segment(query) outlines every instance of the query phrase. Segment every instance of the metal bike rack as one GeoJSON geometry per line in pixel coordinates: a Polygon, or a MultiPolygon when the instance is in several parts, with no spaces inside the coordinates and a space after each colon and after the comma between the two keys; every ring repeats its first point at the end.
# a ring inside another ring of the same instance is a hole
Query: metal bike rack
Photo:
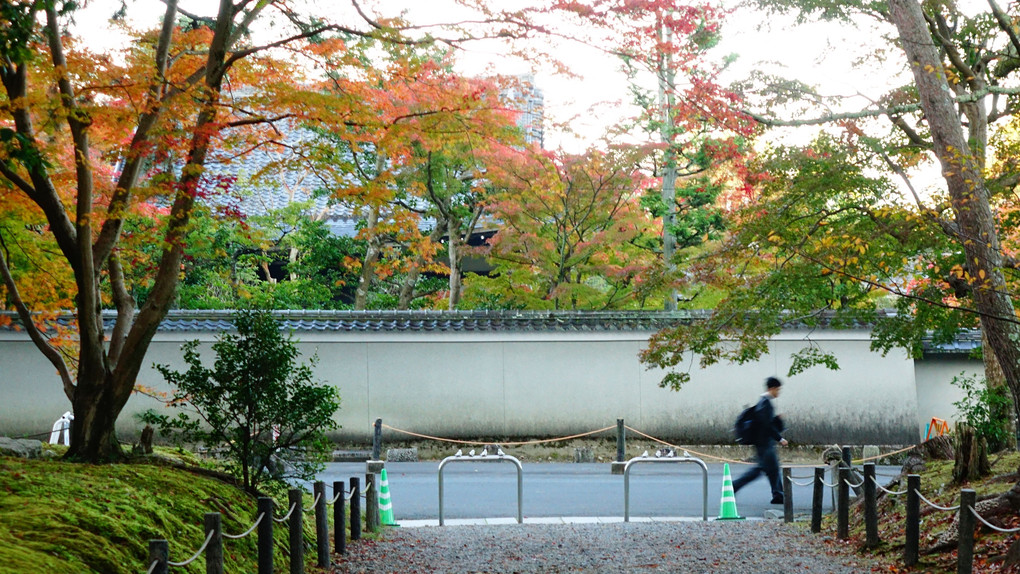
{"type": "Polygon", "coordinates": [[[515,465],[517,469],[517,523],[523,524],[522,502],[523,492],[523,472],[521,462],[513,456],[502,454],[493,455],[489,454],[482,455],[458,455],[446,457],[440,462],[438,470],[439,516],[439,526],[444,525],[444,491],[443,470],[447,464],[455,462],[509,462],[515,465]]]}
{"type": "Polygon", "coordinates": [[[685,452],[684,456],[678,457],[672,454],[665,457],[650,457],[645,454],[641,456],[632,458],[626,462],[624,469],[624,484],[625,504],[624,521],[629,523],[629,473],[633,465],[641,463],[694,463],[701,467],[703,474],[703,520],[708,521],[708,472],[707,465],[700,459],[691,456],[685,452]]]}

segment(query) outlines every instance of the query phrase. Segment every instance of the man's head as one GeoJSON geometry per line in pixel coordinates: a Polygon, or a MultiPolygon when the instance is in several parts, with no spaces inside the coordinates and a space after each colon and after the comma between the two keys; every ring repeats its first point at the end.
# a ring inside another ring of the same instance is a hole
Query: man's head
{"type": "Polygon", "coordinates": [[[782,383],[778,378],[774,377],[768,377],[765,382],[767,391],[771,394],[773,398],[778,397],[782,384],[782,383]]]}

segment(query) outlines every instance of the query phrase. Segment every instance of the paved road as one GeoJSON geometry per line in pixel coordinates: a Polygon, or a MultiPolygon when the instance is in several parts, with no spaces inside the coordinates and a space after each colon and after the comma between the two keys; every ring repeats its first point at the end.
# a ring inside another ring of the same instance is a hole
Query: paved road
{"type": "MultiPolygon", "coordinates": [[[[624,476],[610,474],[610,464],[542,463],[523,463],[523,514],[525,518],[554,517],[620,517],[624,515],[624,476]]],[[[517,471],[514,465],[507,463],[465,463],[447,464],[444,470],[444,519],[517,517],[517,471]]],[[[640,464],[633,466],[630,475],[630,515],[632,519],[643,517],[700,517],[702,513],[702,471],[696,464],[640,464]]],[[[396,520],[437,520],[439,512],[438,483],[438,461],[412,463],[386,463],[388,479],[396,520]]],[[[764,477],[749,485],[738,494],[738,510],[742,516],[763,517],[768,509],[782,511],[782,506],[769,504],[770,493],[764,477]]],[[[331,485],[334,480],[347,480],[352,476],[364,477],[365,463],[332,463],[317,478],[331,485]]],[[[708,517],[718,516],[723,470],[722,464],[708,464],[708,517]]],[[[812,487],[795,485],[792,490],[795,514],[810,514],[812,487]]],[[[793,468],[793,476],[800,482],[808,482],[814,471],[810,468],[793,468]]],[[[887,481],[883,476],[898,473],[898,467],[878,467],[881,484],[887,481]]],[[[734,478],[749,467],[745,465],[732,465],[734,478]]],[[[825,494],[825,509],[832,510],[831,495],[825,494]]]]}

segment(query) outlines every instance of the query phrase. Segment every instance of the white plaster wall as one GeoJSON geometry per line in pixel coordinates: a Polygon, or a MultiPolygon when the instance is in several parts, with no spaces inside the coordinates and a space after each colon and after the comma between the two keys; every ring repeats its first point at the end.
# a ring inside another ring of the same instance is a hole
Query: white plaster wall
{"type": "Polygon", "coordinates": [[[952,384],[952,379],[962,373],[983,380],[984,374],[984,367],[981,360],[952,357],[936,357],[927,357],[915,364],[915,373],[918,408],[918,424],[921,436],[933,417],[948,421],[951,428],[958,417],[957,409],[952,404],[964,398],[964,393],[957,387],[952,384]]]}
{"type": "MultiPolygon", "coordinates": [[[[719,364],[702,371],[694,362],[691,381],[679,393],[658,387],[663,373],[644,369],[637,357],[646,344],[648,333],[617,332],[413,333],[386,332],[296,333],[305,357],[318,353],[317,377],[339,387],[343,403],[338,416],[342,438],[367,439],[376,417],[393,427],[444,437],[557,437],[614,425],[617,418],[653,436],[693,442],[730,440],[729,428],[739,409],[757,399],[765,376],[778,375],[786,381],[778,405],[789,425],[788,437],[797,442],[902,444],[917,439],[926,412],[944,408],[947,395],[915,388],[915,364],[903,354],[891,353],[886,357],[868,351],[868,332],[813,331],[810,338],[823,349],[836,352],[842,367],[839,371],[816,368],[792,378],[785,377],[792,353],[803,346],[806,332],[790,331],[773,340],[770,353],[758,362],[742,365],[719,364]]],[[[7,333],[0,338],[0,435],[45,431],[69,407],[55,374],[26,338],[7,333]]],[[[215,333],[161,333],[155,339],[138,382],[160,390],[168,390],[151,363],[170,363],[180,370],[180,344],[189,339],[202,338],[206,353],[215,333]]],[[[131,415],[160,404],[138,394],[130,400],[121,419],[123,440],[132,440],[138,427],[131,415]]],[[[933,364],[916,370],[925,380],[948,381],[956,365],[933,364]]]]}

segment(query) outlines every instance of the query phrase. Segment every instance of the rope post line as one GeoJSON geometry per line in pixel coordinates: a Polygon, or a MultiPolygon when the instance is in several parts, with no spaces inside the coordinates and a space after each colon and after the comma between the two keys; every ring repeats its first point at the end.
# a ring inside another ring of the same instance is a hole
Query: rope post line
{"type": "Polygon", "coordinates": [[[344,495],[345,489],[345,485],[343,481],[333,481],[333,491],[336,497],[333,508],[334,517],[334,541],[335,551],[339,554],[344,555],[346,550],[345,545],[345,499],[344,495]]]}
{"type": "Polygon", "coordinates": [[[814,477],[812,497],[812,506],[811,529],[811,533],[821,533],[822,512],[822,508],[824,497],[824,487],[825,467],[816,467],[814,470],[814,477]]]}
{"type": "Polygon", "coordinates": [[[259,497],[257,503],[258,513],[263,514],[263,519],[259,524],[257,531],[258,570],[258,574],[273,574],[273,528],[274,520],[272,519],[274,510],[274,502],[272,498],[266,497],[259,497]]]}
{"type": "Polygon", "coordinates": [[[288,500],[292,508],[289,523],[290,574],[304,574],[304,559],[303,520],[302,491],[299,489],[290,489],[288,492],[288,500]]]}
{"type": "Polygon", "coordinates": [[[206,574],[224,574],[224,563],[222,529],[222,518],[220,513],[215,512],[204,514],[204,527],[207,538],[211,535],[209,544],[206,549],[206,574]]]}
{"type": "Polygon", "coordinates": [[[905,566],[913,566],[917,563],[919,558],[920,502],[919,496],[921,479],[920,475],[912,474],[907,476],[906,520],[905,527],[905,542],[903,558],[905,566]]]}
{"type": "Polygon", "coordinates": [[[960,505],[958,525],[958,555],[957,574],[971,574],[973,569],[974,534],[976,525],[975,516],[972,509],[976,503],[976,492],[972,489],[960,489],[960,505]]]}
{"type": "Polygon", "coordinates": [[[316,497],[316,501],[314,510],[315,514],[316,539],[317,551],[317,565],[323,568],[327,568],[330,564],[329,530],[327,510],[326,491],[326,486],[324,482],[320,481],[316,481],[313,486],[316,497]]]}
{"type": "Polygon", "coordinates": [[[864,463],[864,515],[866,535],[865,546],[868,548],[874,548],[878,546],[880,542],[878,531],[877,498],[877,492],[875,478],[875,462],[864,463]]]}
{"type": "Polygon", "coordinates": [[[148,562],[150,565],[148,572],[152,574],[168,574],[169,542],[164,539],[150,539],[148,543],[149,553],[148,562]]]}
{"type": "Polygon", "coordinates": [[[794,521],[793,504],[793,498],[792,469],[788,467],[782,467],[782,478],[784,493],[784,501],[783,505],[784,517],[784,523],[791,523],[794,521]]]}
{"type": "MultiPolygon", "coordinates": [[[[837,497],[837,539],[841,540],[845,540],[849,539],[849,482],[850,470],[848,466],[841,466],[838,470],[837,497]]],[[[843,454],[846,454],[846,449],[843,454]]]]}
{"type": "Polygon", "coordinates": [[[350,508],[350,537],[351,541],[361,540],[361,510],[360,493],[361,495],[360,480],[358,477],[350,477],[350,484],[351,501],[350,508]]]}
{"type": "Polygon", "coordinates": [[[379,531],[380,520],[379,511],[379,504],[377,492],[378,478],[379,475],[374,473],[367,473],[365,477],[365,525],[366,531],[374,533],[379,531]]]}

